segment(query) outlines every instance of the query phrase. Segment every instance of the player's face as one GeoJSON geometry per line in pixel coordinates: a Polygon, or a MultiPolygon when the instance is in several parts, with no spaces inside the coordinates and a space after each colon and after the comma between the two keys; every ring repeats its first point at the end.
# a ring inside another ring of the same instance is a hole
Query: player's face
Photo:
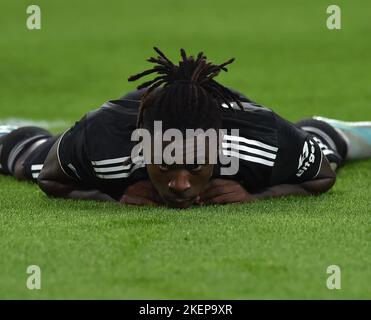
{"type": "MultiPolygon", "coordinates": [[[[217,152],[217,149],[213,150],[215,142],[212,147],[210,145],[209,140],[198,142],[196,137],[194,137],[193,148],[188,151],[186,140],[183,140],[178,151],[182,149],[182,153],[177,156],[184,159],[177,164],[166,164],[166,156],[163,157],[160,164],[154,161],[154,152],[152,152],[152,159],[151,164],[146,165],[149,178],[163,200],[169,207],[182,208],[187,208],[193,204],[201,193],[206,187],[213,173],[213,166],[210,156],[213,152],[217,152]]],[[[163,152],[170,142],[162,142],[163,152]]]]}
{"type": "Polygon", "coordinates": [[[162,198],[168,206],[176,208],[186,208],[192,205],[206,186],[213,172],[213,164],[205,164],[197,165],[199,164],[187,165],[173,165],[169,166],[165,165],[147,164],[147,171],[152,183],[162,198]]]}

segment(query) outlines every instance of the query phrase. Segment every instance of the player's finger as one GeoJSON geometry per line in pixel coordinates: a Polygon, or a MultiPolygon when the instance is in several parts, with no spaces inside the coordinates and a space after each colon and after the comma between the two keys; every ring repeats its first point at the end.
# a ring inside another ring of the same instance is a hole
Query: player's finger
{"type": "Polygon", "coordinates": [[[224,186],[231,185],[236,183],[237,182],[232,180],[226,179],[221,179],[215,178],[217,179],[211,179],[208,184],[208,187],[206,188],[211,188],[219,186],[224,186]]]}
{"type": "Polygon", "coordinates": [[[144,185],[139,185],[131,186],[126,190],[124,194],[147,198],[152,200],[156,202],[162,202],[162,200],[156,189],[151,185],[146,185],[142,184],[144,185]]]}
{"type": "Polygon", "coordinates": [[[159,206],[159,203],[156,202],[147,198],[140,197],[132,195],[126,195],[126,194],[121,198],[120,203],[130,205],[144,205],[159,206]]]}
{"type": "Polygon", "coordinates": [[[156,195],[154,191],[154,190],[149,189],[145,188],[133,188],[131,191],[130,189],[124,194],[127,194],[139,197],[149,198],[154,199],[156,195]]]}
{"type": "Polygon", "coordinates": [[[205,190],[201,193],[201,199],[204,200],[214,197],[219,194],[229,193],[234,192],[238,192],[238,190],[242,187],[238,182],[230,180],[224,179],[214,179],[209,182],[209,183],[205,190]]]}
{"type": "Polygon", "coordinates": [[[237,184],[233,183],[234,184],[220,186],[216,186],[212,188],[210,188],[201,193],[200,197],[202,202],[203,201],[208,200],[208,199],[213,198],[219,195],[226,194],[240,194],[241,192],[241,186],[237,184]]]}
{"type": "Polygon", "coordinates": [[[149,199],[155,202],[162,203],[163,203],[163,201],[157,190],[152,186],[147,187],[149,188],[144,189],[145,195],[144,197],[149,199]]]}
{"type": "Polygon", "coordinates": [[[243,199],[239,198],[241,197],[231,195],[229,194],[223,194],[207,200],[208,201],[204,201],[204,204],[208,205],[215,204],[222,204],[237,203],[241,203],[243,199]]]}
{"type": "Polygon", "coordinates": [[[209,188],[200,194],[200,201],[205,201],[209,199],[225,193],[226,192],[226,188],[223,186],[215,186],[211,188],[209,188]]]}

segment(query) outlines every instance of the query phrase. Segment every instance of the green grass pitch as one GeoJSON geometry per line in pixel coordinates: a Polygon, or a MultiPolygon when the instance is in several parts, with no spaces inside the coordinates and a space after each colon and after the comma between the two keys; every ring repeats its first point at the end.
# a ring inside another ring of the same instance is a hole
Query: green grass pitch
{"type": "MultiPolygon", "coordinates": [[[[48,199],[34,184],[17,182],[9,177],[0,176],[0,298],[42,299],[77,298],[129,299],[140,298],[180,299],[311,298],[338,299],[371,299],[371,228],[370,224],[371,160],[349,164],[340,171],[336,185],[329,193],[316,197],[291,197],[251,204],[220,206],[182,210],[123,207],[114,204],[48,199]],[[42,290],[28,290],[26,268],[34,264],[40,266],[42,273],[42,290]],[[341,269],[341,290],[329,290],[326,286],[328,265],[338,265],[341,269]]],[[[225,84],[238,89],[292,121],[313,115],[320,115],[347,120],[371,120],[370,1],[336,1],[342,11],[342,29],[330,31],[326,27],[328,1],[247,1],[243,0],[133,1],[34,1],[42,11],[42,30],[26,30],[26,8],[30,1],[1,0],[0,10],[0,119],[15,118],[55,121],[64,120],[70,125],[88,111],[133,88],[126,80],[128,76],[148,66],[144,59],[152,54],[152,46],[156,45],[177,59],[180,46],[195,54],[201,49],[214,61],[220,62],[235,56],[237,61],[219,79],[225,84]]]]}

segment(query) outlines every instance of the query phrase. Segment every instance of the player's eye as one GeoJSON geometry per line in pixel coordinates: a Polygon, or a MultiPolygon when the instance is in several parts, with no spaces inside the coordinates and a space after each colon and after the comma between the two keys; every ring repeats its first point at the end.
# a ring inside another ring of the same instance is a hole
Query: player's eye
{"type": "MultiPolygon", "coordinates": [[[[192,172],[197,172],[202,170],[203,166],[201,165],[194,164],[192,165],[188,165],[187,164],[186,169],[192,172]]],[[[170,169],[174,169],[178,166],[172,166],[160,164],[159,163],[158,167],[160,171],[169,171],[170,169]]]]}
{"type": "Polygon", "coordinates": [[[201,170],[203,166],[201,165],[194,164],[196,165],[192,165],[189,169],[193,172],[197,172],[201,170]]]}
{"type": "Polygon", "coordinates": [[[168,171],[169,169],[169,167],[165,165],[160,164],[159,166],[158,164],[158,168],[162,171],[168,171]]]}

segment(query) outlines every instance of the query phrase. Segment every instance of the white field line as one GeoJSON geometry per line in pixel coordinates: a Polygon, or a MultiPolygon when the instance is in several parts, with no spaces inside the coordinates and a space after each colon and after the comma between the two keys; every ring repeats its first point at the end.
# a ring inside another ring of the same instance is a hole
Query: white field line
{"type": "Polygon", "coordinates": [[[26,126],[35,126],[47,129],[49,129],[68,128],[69,125],[70,127],[70,122],[62,120],[50,120],[52,121],[44,120],[34,120],[19,118],[6,118],[4,119],[0,119],[0,126],[2,125],[6,125],[19,127],[26,126]]]}

